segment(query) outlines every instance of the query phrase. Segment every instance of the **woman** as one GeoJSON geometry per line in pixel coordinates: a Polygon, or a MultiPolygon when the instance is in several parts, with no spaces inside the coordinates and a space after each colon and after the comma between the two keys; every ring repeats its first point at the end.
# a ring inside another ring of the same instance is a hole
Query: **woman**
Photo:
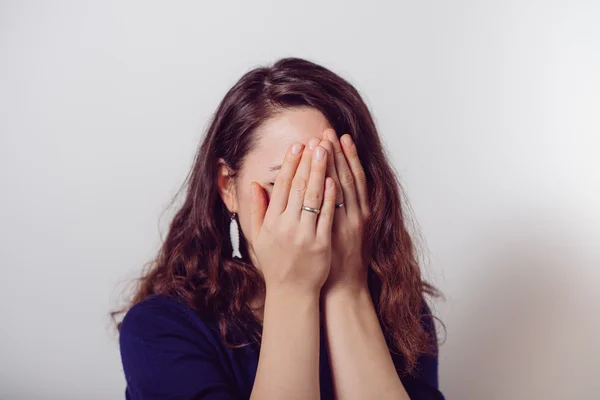
{"type": "Polygon", "coordinates": [[[169,232],[153,265],[141,279],[131,305],[120,325],[120,346],[129,399],[442,399],[437,380],[437,337],[424,295],[435,295],[435,290],[422,280],[412,242],[405,226],[398,182],[385,155],[371,115],[355,88],[331,71],[303,59],[286,58],[269,67],[255,69],[244,75],[224,97],[200,146],[188,180],[185,201],[171,223],[169,232]]]}

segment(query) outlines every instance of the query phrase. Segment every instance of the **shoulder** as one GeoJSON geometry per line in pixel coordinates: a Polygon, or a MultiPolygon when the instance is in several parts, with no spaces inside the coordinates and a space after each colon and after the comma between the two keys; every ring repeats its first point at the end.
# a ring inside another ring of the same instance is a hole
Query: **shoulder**
{"type": "Polygon", "coordinates": [[[206,353],[210,353],[220,345],[212,323],[201,318],[197,313],[181,300],[173,297],[162,295],[153,295],[132,306],[123,319],[119,333],[119,341],[124,362],[132,353],[156,349],[171,350],[178,352],[183,350],[206,353]]]}
{"type": "Polygon", "coordinates": [[[203,322],[200,318],[196,316],[193,310],[181,300],[170,296],[162,295],[152,295],[132,306],[126,313],[121,326],[120,333],[134,333],[142,328],[147,328],[151,327],[158,328],[171,324],[192,325],[199,322],[203,322]]]}
{"type": "Polygon", "coordinates": [[[153,398],[159,393],[168,393],[178,398],[196,398],[197,394],[209,390],[226,392],[225,387],[226,378],[222,368],[222,355],[220,349],[221,344],[218,335],[211,326],[182,301],[168,296],[151,296],[133,306],[126,314],[121,325],[119,341],[122,362],[130,398],[153,398]]]}
{"type": "Polygon", "coordinates": [[[121,325],[120,336],[126,338],[130,336],[144,336],[152,333],[156,331],[186,330],[192,331],[197,328],[208,327],[206,323],[196,315],[194,311],[181,300],[169,296],[161,295],[153,295],[132,306],[125,315],[121,325]]]}

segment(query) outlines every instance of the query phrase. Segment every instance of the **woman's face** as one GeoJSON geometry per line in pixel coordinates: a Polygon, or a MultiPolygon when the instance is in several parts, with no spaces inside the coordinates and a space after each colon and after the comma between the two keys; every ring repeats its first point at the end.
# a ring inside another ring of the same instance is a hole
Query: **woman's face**
{"type": "MultiPolygon", "coordinates": [[[[322,139],[323,132],[330,126],[323,114],[315,109],[306,107],[300,108],[283,110],[263,124],[256,133],[258,140],[257,146],[247,154],[241,169],[238,174],[235,185],[234,192],[225,195],[222,191],[222,196],[229,210],[237,212],[241,231],[244,233],[244,237],[250,242],[250,208],[251,204],[250,183],[255,180],[264,188],[269,200],[272,191],[274,182],[280,166],[289,147],[292,143],[297,142],[307,145],[311,138],[322,139]]],[[[225,187],[225,180],[220,178],[220,186],[225,187]]]]}

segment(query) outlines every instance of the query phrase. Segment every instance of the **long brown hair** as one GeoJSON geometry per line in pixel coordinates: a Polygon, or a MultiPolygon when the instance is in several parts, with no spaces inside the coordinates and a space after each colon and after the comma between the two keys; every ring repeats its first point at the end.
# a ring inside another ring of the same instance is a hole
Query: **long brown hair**
{"type": "Polygon", "coordinates": [[[285,58],[268,67],[260,67],[247,72],[227,93],[221,102],[198,149],[192,169],[186,181],[185,201],[173,219],[158,255],[140,279],[134,295],[126,309],[113,313],[113,317],[153,294],[164,294],[182,299],[202,316],[217,321],[225,338],[229,332],[239,329],[249,331],[253,337],[260,337],[260,328],[250,307],[253,296],[264,291],[264,281],[243,250],[248,244],[240,234],[243,259],[232,259],[229,237],[229,213],[218,194],[217,175],[218,158],[223,158],[234,174],[242,167],[245,155],[256,145],[256,129],[279,110],[297,107],[311,107],[320,111],[339,136],[348,133],[352,136],[367,177],[371,213],[365,227],[363,243],[370,256],[369,287],[381,325],[392,351],[403,353],[406,373],[412,371],[419,355],[431,351],[433,338],[429,338],[422,324],[424,294],[437,295],[436,290],[422,279],[414,243],[407,229],[406,213],[401,196],[401,185],[385,153],[370,112],[356,89],[344,79],[320,65],[299,58],[285,58]]]}

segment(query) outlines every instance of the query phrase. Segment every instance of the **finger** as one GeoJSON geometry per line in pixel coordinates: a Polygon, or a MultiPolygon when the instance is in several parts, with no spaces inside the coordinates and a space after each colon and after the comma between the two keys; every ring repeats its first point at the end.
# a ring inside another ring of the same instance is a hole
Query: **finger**
{"type": "MultiPolygon", "coordinates": [[[[334,151],[332,143],[327,139],[325,131],[323,136],[326,137],[321,141],[320,145],[326,149],[328,153],[327,164],[327,169],[326,176],[333,178],[335,184],[336,194],[336,203],[343,203],[344,201],[343,192],[339,180],[335,166],[334,157],[334,151]]],[[[345,213],[345,207],[341,207],[335,210],[345,213]]]]}
{"type": "Polygon", "coordinates": [[[267,204],[264,193],[264,189],[263,189],[258,182],[252,181],[250,184],[251,195],[250,216],[250,236],[254,242],[255,235],[260,231],[263,224],[266,211],[267,207],[267,204]]]}
{"type": "Polygon", "coordinates": [[[335,212],[336,194],[335,182],[332,177],[327,177],[326,180],[324,197],[323,202],[317,223],[317,236],[326,239],[329,243],[331,240],[332,226],[335,212]]]}
{"type": "Polygon", "coordinates": [[[357,198],[353,175],[348,165],[335,130],[331,129],[327,131],[327,136],[330,142],[331,141],[334,148],[334,157],[336,170],[340,184],[342,188],[343,195],[346,211],[348,213],[359,206],[357,198]]]}
{"type": "Polygon", "coordinates": [[[292,181],[292,188],[289,194],[288,205],[285,212],[298,221],[300,220],[302,211],[301,208],[304,202],[305,196],[307,189],[310,173],[313,153],[319,142],[318,138],[312,138],[303,152],[301,160],[292,181]]]}
{"type": "Polygon", "coordinates": [[[353,142],[351,137],[348,133],[342,136],[341,141],[345,156],[351,171],[354,178],[355,187],[358,198],[358,200],[361,210],[365,213],[369,212],[368,196],[367,181],[365,172],[357,152],[357,148],[353,142]]]}
{"type": "MultiPolygon", "coordinates": [[[[325,176],[327,164],[327,152],[323,147],[317,146],[313,153],[313,158],[310,171],[310,175],[303,205],[313,208],[320,209],[323,199],[325,176]]],[[[318,214],[313,212],[302,210],[300,221],[300,224],[306,232],[310,232],[314,235],[316,232],[316,223],[318,214]]]]}
{"type": "Polygon", "coordinates": [[[280,215],[284,211],[286,207],[293,178],[301,158],[302,152],[303,144],[299,143],[293,143],[288,149],[280,170],[277,174],[271,196],[267,213],[275,215],[280,215]]]}

